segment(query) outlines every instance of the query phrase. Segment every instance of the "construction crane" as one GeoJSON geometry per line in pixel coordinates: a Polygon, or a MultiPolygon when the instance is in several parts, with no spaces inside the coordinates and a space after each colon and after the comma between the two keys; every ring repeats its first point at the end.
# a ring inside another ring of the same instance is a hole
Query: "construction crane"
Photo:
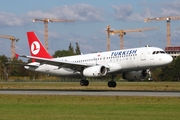
{"type": "Polygon", "coordinates": [[[34,21],[32,22],[36,22],[39,21],[44,22],[44,37],[45,47],[48,52],[48,23],[51,22],[76,22],[73,20],[67,20],[55,18],[36,18],[32,20],[34,21]]]}
{"type": "Polygon", "coordinates": [[[13,37],[15,36],[5,35],[0,34],[0,37],[3,38],[10,39],[11,41],[11,58],[12,60],[15,56],[15,40],[16,42],[20,39],[13,37]]]}
{"type": "Polygon", "coordinates": [[[110,30],[110,25],[108,25],[106,30],[107,32],[107,49],[109,52],[110,48],[110,34],[119,34],[120,38],[120,49],[124,49],[124,34],[125,36],[127,32],[140,32],[148,30],[155,30],[159,28],[144,28],[134,29],[120,30],[110,30]]]}
{"type": "Polygon", "coordinates": [[[107,30],[106,28],[107,34],[107,50],[110,51],[110,25],[107,25],[107,30]]]}
{"type": "Polygon", "coordinates": [[[148,22],[154,20],[158,21],[162,20],[166,20],[167,24],[167,47],[170,47],[171,46],[171,42],[170,37],[171,36],[170,31],[170,21],[173,20],[180,20],[180,16],[168,16],[166,17],[162,17],[152,18],[148,18],[144,20],[144,22],[148,22]]]}

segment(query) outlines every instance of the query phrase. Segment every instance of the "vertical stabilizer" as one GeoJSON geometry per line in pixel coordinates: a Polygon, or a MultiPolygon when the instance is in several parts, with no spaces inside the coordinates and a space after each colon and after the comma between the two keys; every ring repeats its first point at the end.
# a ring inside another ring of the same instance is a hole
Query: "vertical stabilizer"
{"type": "Polygon", "coordinates": [[[28,42],[30,50],[31,56],[45,58],[52,58],[52,56],[50,55],[42,44],[40,40],[38,38],[35,33],[31,31],[32,32],[27,32],[28,42]]]}

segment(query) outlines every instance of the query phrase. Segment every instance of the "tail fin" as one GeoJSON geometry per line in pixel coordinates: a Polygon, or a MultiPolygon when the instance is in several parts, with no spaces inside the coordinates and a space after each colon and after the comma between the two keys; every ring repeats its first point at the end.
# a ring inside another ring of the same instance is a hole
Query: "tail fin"
{"type": "Polygon", "coordinates": [[[18,59],[19,58],[19,54],[15,53],[15,58],[18,59]]]}
{"type": "Polygon", "coordinates": [[[31,31],[32,32],[27,32],[28,41],[30,50],[31,56],[45,58],[52,58],[52,57],[47,51],[44,47],[41,42],[38,38],[35,33],[31,31]]]}

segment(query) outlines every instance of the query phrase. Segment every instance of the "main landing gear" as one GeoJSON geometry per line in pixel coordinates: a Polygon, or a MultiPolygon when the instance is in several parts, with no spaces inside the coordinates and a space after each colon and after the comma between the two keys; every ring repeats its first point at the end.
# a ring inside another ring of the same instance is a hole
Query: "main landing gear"
{"type": "Polygon", "coordinates": [[[108,87],[114,87],[112,88],[116,87],[117,83],[116,85],[116,82],[111,80],[111,81],[108,82],[108,87]]]}
{"type": "Polygon", "coordinates": [[[86,77],[85,79],[81,79],[80,81],[80,85],[83,86],[88,86],[89,85],[89,81],[87,79],[86,81],[86,77]]]}
{"type": "MultiPolygon", "coordinates": [[[[108,84],[108,87],[115,88],[117,84],[114,80],[114,79],[116,76],[117,75],[112,75],[112,80],[108,82],[107,86],[108,84]]],[[[89,81],[87,80],[85,79],[87,78],[84,78],[80,80],[80,85],[83,86],[88,86],[89,85],[89,81]]]]}
{"type": "Polygon", "coordinates": [[[117,84],[114,80],[114,79],[116,76],[117,75],[112,75],[112,80],[108,82],[107,86],[108,84],[108,88],[109,87],[115,88],[117,84]]]}

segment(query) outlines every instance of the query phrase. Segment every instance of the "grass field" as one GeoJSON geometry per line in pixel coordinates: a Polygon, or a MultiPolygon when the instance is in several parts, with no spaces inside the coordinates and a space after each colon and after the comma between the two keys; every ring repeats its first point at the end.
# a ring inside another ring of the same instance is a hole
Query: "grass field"
{"type": "MultiPolygon", "coordinates": [[[[48,95],[0,95],[0,120],[93,120],[155,120],[179,120],[180,106],[180,97],[137,97],[103,96],[70,96],[48,95]]],[[[91,82],[88,87],[83,87],[79,85],[79,82],[0,82],[0,90],[3,89],[48,89],[71,90],[169,90],[180,91],[180,82],[118,82],[116,88],[108,88],[106,82],[91,82]]]]}
{"type": "Polygon", "coordinates": [[[179,120],[180,106],[180,97],[126,97],[110,96],[112,97],[104,96],[62,96],[40,95],[0,95],[0,120],[179,120]]]}
{"type": "Polygon", "coordinates": [[[171,90],[176,91],[180,91],[180,82],[117,82],[117,84],[116,88],[108,88],[107,83],[108,82],[90,82],[89,86],[85,87],[83,85],[83,87],[79,85],[79,82],[0,82],[0,89],[51,89],[68,90],[164,90],[166,91],[171,90]]]}

